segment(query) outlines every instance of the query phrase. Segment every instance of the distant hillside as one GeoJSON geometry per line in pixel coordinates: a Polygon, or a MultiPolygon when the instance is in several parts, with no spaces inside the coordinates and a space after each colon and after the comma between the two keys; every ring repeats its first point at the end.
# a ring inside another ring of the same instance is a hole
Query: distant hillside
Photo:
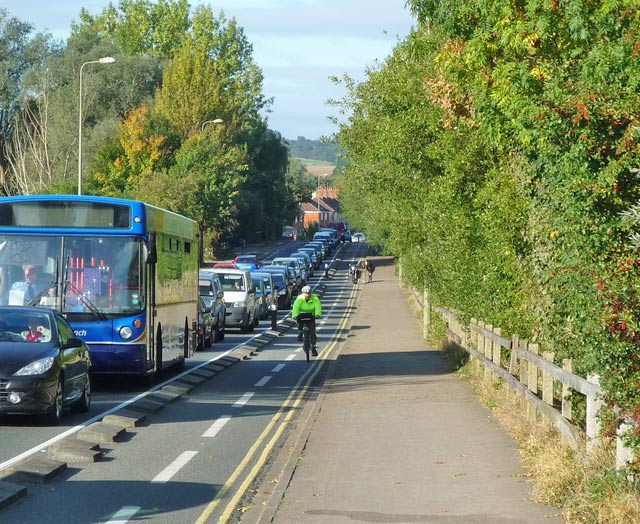
{"type": "Polygon", "coordinates": [[[307,171],[313,175],[320,176],[333,176],[336,166],[329,164],[306,164],[305,167],[307,171]]]}
{"type": "Polygon", "coordinates": [[[299,137],[294,140],[288,140],[290,153],[292,157],[311,160],[322,161],[332,164],[336,163],[338,151],[338,146],[334,143],[325,143],[318,140],[309,140],[303,137],[299,137]]]}

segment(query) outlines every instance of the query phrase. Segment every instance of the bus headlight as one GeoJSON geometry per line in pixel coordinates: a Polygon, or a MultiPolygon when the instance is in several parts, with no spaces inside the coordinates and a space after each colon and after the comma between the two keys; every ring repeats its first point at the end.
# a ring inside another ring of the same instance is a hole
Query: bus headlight
{"type": "Polygon", "coordinates": [[[128,326],[124,326],[119,330],[119,334],[122,339],[127,340],[132,337],[133,333],[132,329],[128,326]]]}

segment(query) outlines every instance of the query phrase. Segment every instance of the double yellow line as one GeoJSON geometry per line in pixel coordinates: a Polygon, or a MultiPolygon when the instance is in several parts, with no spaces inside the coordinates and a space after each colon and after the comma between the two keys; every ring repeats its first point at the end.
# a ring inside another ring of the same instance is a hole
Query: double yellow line
{"type": "MultiPolygon", "coordinates": [[[[305,397],[313,381],[327,361],[323,359],[314,362],[314,366],[301,377],[287,398],[229,478],[196,521],[196,524],[206,524],[207,520],[219,505],[238,479],[249,466],[254,456],[259,450],[277,424],[280,424],[240,486],[221,515],[218,524],[226,524],[243,496],[266,462],[269,455],[275,446],[288,423],[305,397]]],[[[350,317],[350,313],[346,313],[343,317],[338,328],[332,337],[329,343],[319,355],[329,357],[337,345],[340,337],[350,317]]],[[[356,287],[354,286],[348,301],[348,308],[353,305],[356,295],[356,287]]]]}

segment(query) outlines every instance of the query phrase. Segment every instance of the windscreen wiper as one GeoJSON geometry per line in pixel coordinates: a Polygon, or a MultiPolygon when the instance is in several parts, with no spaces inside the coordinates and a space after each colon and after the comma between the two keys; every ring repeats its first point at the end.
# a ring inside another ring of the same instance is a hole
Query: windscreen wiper
{"type": "Polygon", "coordinates": [[[72,283],[69,278],[69,255],[67,255],[66,269],[65,276],[63,293],[63,297],[66,297],[67,292],[67,288],[70,288],[90,311],[92,313],[100,320],[106,320],[107,316],[99,310],[87,296],[83,294],[81,290],[72,283]]]}
{"type": "Polygon", "coordinates": [[[67,287],[73,291],[81,302],[100,320],[106,320],[107,316],[97,308],[89,298],[78,288],[69,280],[65,280],[65,297],[66,293],[67,287]]]}

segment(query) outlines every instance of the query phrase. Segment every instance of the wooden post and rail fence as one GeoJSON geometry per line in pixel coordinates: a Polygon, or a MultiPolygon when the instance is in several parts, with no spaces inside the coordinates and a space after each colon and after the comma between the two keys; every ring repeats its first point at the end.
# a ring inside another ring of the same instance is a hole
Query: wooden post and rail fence
{"type": "MultiPolygon", "coordinates": [[[[542,351],[538,344],[522,339],[516,334],[504,337],[500,328],[474,319],[467,325],[463,325],[455,313],[445,308],[439,308],[435,311],[446,321],[446,337],[469,354],[471,359],[484,367],[485,378],[499,377],[527,402],[522,405],[530,416],[541,416],[556,427],[566,442],[575,449],[585,446],[588,454],[599,443],[601,429],[598,413],[603,404],[603,392],[597,376],[591,374],[586,379],[572,373],[572,363],[570,359],[563,359],[561,367],[554,362],[554,352],[542,351]],[[571,389],[586,397],[586,427],[584,431],[573,423],[572,405],[570,397],[571,389]]],[[[618,436],[616,448],[616,467],[621,468],[634,459],[633,455],[618,436]]],[[[414,294],[423,311],[423,320],[425,337],[431,321],[428,290],[421,294],[414,294]]],[[[618,435],[630,428],[625,422],[618,430],[618,435]]]]}

